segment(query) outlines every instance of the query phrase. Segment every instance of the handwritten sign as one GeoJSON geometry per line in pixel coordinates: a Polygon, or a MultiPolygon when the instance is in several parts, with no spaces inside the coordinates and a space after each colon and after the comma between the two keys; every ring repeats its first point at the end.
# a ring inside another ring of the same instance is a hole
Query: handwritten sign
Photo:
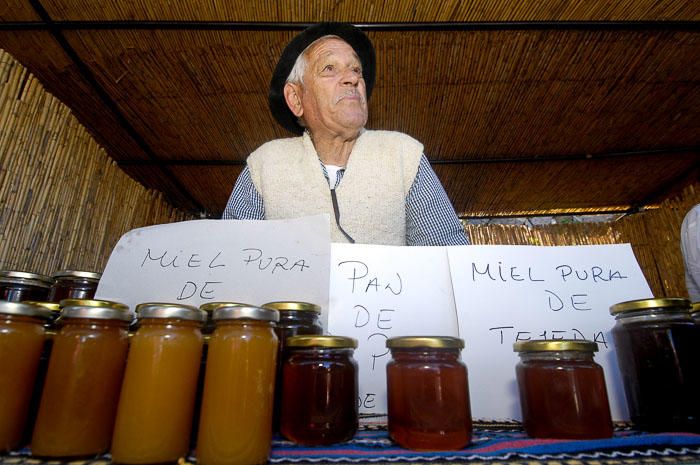
{"type": "Polygon", "coordinates": [[[449,263],[459,317],[459,334],[467,343],[462,357],[468,367],[473,418],[486,419],[521,419],[521,414],[514,369],[520,357],[511,349],[514,342],[523,340],[588,339],[598,343],[599,351],[594,358],[604,369],[613,419],[624,420],[629,418],[610,332],[615,320],[609,313],[609,307],[618,302],[653,297],[629,244],[616,245],[561,247],[507,246],[473,246],[448,248],[449,263]]]}
{"type": "Polygon", "coordinates": [[[112,252],[99,284],[96,298],[126,303],[133,309],[137,304],[145,302],[162,302],[179,303],[197,306],[207,302],[220,301],[233,301],[257,305],[276,300],[299,300],[319,304],[327,315],[328,304],[330,240],[328,215],[320,215],[301,219],[257,221],[219,220],[196,220],[135,229],[122,236],[112,252]]]}
{"type": "Polygon", "coordinates": [[[385,345],[387,339],[395,336],[418,335],[457,335],[457,322],[445,247],[398,247],[363,245],[331,244],[329,333],[337,335],[349,336],[358,339],[358,348],[354,354],[359,366],[359,404],[361,413],[385,414],[387,410],[386,399],[386,364],[390,358],[389,352],[385,345]]]}

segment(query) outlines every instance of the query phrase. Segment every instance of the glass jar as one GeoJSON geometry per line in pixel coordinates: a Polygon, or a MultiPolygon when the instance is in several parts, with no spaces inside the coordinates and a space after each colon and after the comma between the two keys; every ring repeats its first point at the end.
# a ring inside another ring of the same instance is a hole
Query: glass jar
{"type": "Polygon", "coordinates": [[[137,306],[136,310],[140,325],[132,337],[117,412],[111,450],[112,462],[123,464],[147,464],[174,463],[188,454],[192,420],[203,342],[200,328],[206,317],[206,313],[194,307],[164,303],[145,303],[137,306]]]}
{"type": "Polygon", "coordinates": [[[24,301],[24,303],[38,306],[48,310],[48,318],[45,318],[43,324],[45,331],[44,343],[37,370],[36,379],[33,388],[29,409],[29,413],[23,437],[23,443],[27,444],[30,442],[34,424],[36,417],[48,367],[48,363],[53,344],[53,339],[56,333],[56,322],[60,314],[61,307],[58,303],[45,301],[24,301]]]}
{"type": "Polygon", "coordinates": [[[200,465],[253,465],[266,463],[271,449],[273,394],[278,341],[274,331],[274,324],[279,318],[278,311],[252,306],[222,306],[213,311],[216,327],[210,339],[196,451],[197,461],[200,465]]]}
{"type": "Polygon", "coordinates": [[[693,302],[692,305],[691,312],[691,316],[696,323],[696,324],[700,324],[700,302],[693,302]]]}
{"type": "Polygon", "coordinates": [[[93,299],[101,277],[101,273],[84,271],[68,270],[62,270],[53,275],[54,280],[48,300],[55,302],[59,302],[65,299],[93,299]]]}
{"type": "Polygon", "coordinates": [[[700,326],[694,323],[689,312],[691,305],[687,299],[677,298],[663,298],[629,301],[616,304],[610,307],[611,314],[615,316],[616,322],[612,332],[631,420],[640,428],[653,431],[685,431],[700,432],[700,371],[697,365],[697,357],[700,352],[700,326]]]}
{"type": "Polygon", "coordinates": [[[520,360],[516,367],[516,375],[519,392],[524,427],[527,435],[536,438],[588,439],[613,437],[613,428],[603,368],[593,361],[593,353],[599,349],[595,342],[583,340],[531,340],[514,343],[514,351],[519,352],[520,360]]]}
{"type": "Polygon", "coordinates": [[[279,342],[274,406],[273,413],[273,427],[274,431],[279,431],[279,419],[281,404],[282,380],[282,369],[284,361],[284,355],[287,338],[296,335],[320,335],[324,332],[320,322],[321,307],[312,303],[292,301],[267,302],[263,307],[277,310],[280,315],[280,319],[275,329],[279,342]]]}
{"type": "Polygon", "coordinates": [[[30,405],[44,343],[45,333],[43,326],[44,322],[51,312],[30,304],[3,301],[0,304],[0,365],[1,369],[0,384],[0,453],[13,450],[25,445],[25,427],[30,416],[30,405]]]}
{"type": "Polygon", "coordinates": [[[250,304],[235,302],[211,302],[204,304],[200,305],[200,310],[206,312],[207,318],[205,323],[202,329],[202,334],[207,335],[212,334],[215,328],[215,323],[213,319],[213,314],[216,309],[224,307],[245,306],[251,306],[250,304]]]}
{"type": "Polygon", "coordinates": [[[206,320],[203,326],[202,331],[204,339],[204,344],[201,358],[195,405],[193,416],[190,446],[193,450],[195,446],[198,433],[199,422],[201,411],[201,403],[204,384],[204,380],[206,372],[206,363],[208,355],[209,340],[215,328],[215,323],[213,319],[213,314],[216,309],[223,307],[246,306],[251,306],[250,304],[235,302],[228,302],[220,301],[218,302],[211,302],[200,305],[199,309],[206,313],[206,320]]]}
{"type": "Polygon", "coordinates": [[[391,351],[392,359],[386,366],[387,377],[388,423],[389,433],[393,440],[403,447],[416,450],[454,450],[463,448],[471,442],[472,426],[467,367],[460,359],[460,352],[464,345],[463,339],[451,337],[397,337],[386,340],[386,345],[391,351]]]}
{"type": "Polygon", "coordinates": [[[63,458],[91,457],[107,452],[111,439],[128,346],[127,327],[132,318],[131,313],[120,308],[79,306],[65,306],[62,311],[60,330],[55,337],[31,445],[33,456],[63,458]]]}
{"type": "Polygon", "coordinates": [[[0,300],[15,302],[30,301],[47,301],[53,281],[51,277],[35,273],[16,271],[0,271],[0,300]]]}
{"type": "Polygon", "coordinates": [[[55,323],[60,315],[61,307],[59,303],[48,301],[23,301],[22,303],[38,306],[43,308],[49,310],[49,316],[44,322],[45,329],[50,330],[55,329],[55,323]]]}
{"type": "Polygon", "coordinates": [[[324,445],[346,441],[352,439],[358,427],[358,368],[352,354],[357,345],[357,340],[348,337],[330,336],[297,335],[287,338],[287,350],[283,368],[282,401],[280,419],[280,432],[291,441],[305,445],[324,445]]]}

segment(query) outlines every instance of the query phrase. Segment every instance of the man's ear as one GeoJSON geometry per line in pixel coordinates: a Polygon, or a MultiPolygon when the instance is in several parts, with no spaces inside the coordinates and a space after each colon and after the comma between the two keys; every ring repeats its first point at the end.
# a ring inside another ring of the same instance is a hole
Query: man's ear
{"type": "Polygon", "coordinates": [[[292,113],[298,118],[302,116],[303,112],[301,101],[301,87],[299,84],[291,83],[286,83],[283,90],[284,94],[285,100],[292,113]]]}

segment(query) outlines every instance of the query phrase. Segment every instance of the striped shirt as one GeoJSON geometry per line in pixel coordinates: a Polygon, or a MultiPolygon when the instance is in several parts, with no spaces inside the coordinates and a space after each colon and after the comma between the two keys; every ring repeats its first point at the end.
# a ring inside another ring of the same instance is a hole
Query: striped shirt
{"type": "MultiPolygon", "coordinates": [[[[406,198],[405,208],[406,222],[406,244],[410,246],[433,246],[468,245],[469,241],[463,228],[445,191],[426,157],[422,155],[415,179],[406,198]]],[[[263,200],[253,184],[248,168],[246,166],[237,180],[221,219],[241,219],[264,220],[265,216],[263,200]]],[[[337,172],[333,187],[334,189],[341,181],[345,170],[341,169],[337,172]]],[[[328,173],[324,164],[320,163],[324,175],[328,181],[328,173]]]]}

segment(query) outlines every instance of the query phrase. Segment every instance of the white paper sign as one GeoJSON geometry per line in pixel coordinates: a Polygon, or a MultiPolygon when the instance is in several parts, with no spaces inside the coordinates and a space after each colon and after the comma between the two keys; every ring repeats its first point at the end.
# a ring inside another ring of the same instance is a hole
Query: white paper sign
{"type": "Polygon", "coordinates": [[[96,298],[126,303],[133,309],[137,304],[147,302],[162,302],[179,303],[197,306],[207,302],[232,301],[257,305],[276,300],[297,300],[316,303],[327,313],[328,304],[330,245],[329,218],[326,214],[310,217],[287,220],[250,221],[234,220],[198,220],[152,226],[132,230],[122,236],[112,252],[99,284],[96,298]]]}
{"type": "Polygon", "coordinates": [[[600,346],[594,360],[604,368],[613,419],[624,420],[629,418],[610,332],[615,320],[609,313],[609,306],[623,301],[653,297],[629,244],[615,245],[554,247],[516,246],[464,246],[447,248],[461,335],[467,342],[462,358],[468,366],[472,414],[475,419],[521,419],[521,414],[515,376],[515,367],[520,357],[511,349],[517,340],[573,338],[595,340],[600,346]]]}
{"type": "Polygon", "coordinates": [[[331,245],[331,268],[329,332],[335,335],[349,336],[358,339],[359,346],[354,355],[359,365],[359,392],[360,412],[366,414],[387,414],[385,365],[391,359],[385,343],[389,337],[413,335],[439,335],[456,336],[458,329],[449,272],[446,249],[441,247],[398,247],[338,244],[331,245]]]}

